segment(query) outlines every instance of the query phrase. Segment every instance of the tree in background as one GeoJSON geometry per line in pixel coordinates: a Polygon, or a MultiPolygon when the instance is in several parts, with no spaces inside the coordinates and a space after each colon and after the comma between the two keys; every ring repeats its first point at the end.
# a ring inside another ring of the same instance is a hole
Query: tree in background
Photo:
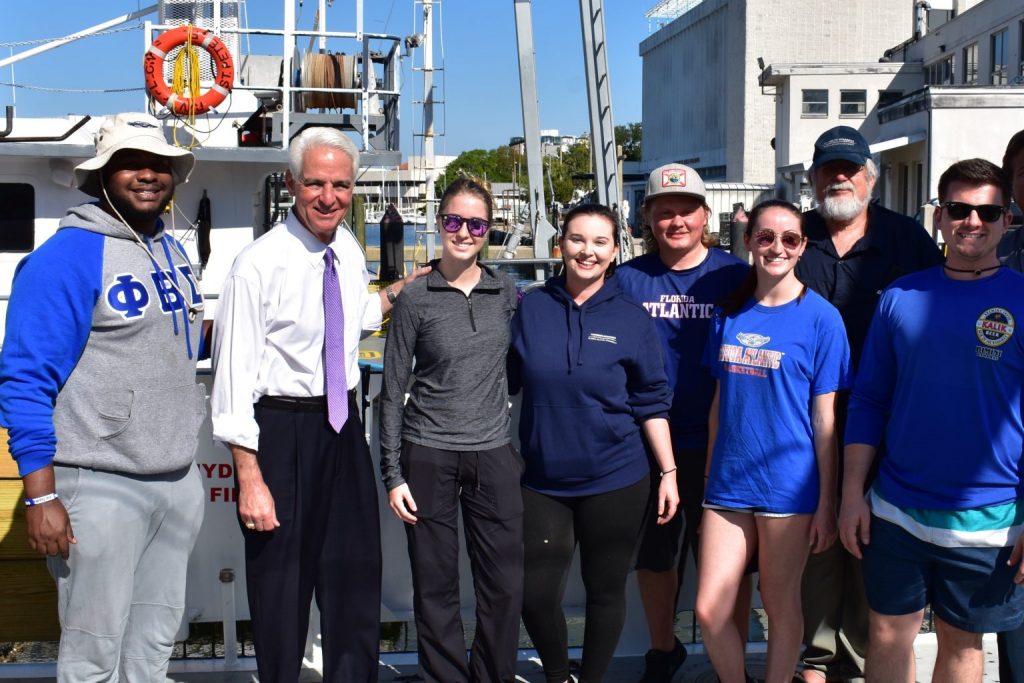
{"type": "Polygon", "coordinates": [[[641,161],[642,155],[642,124],[638,122],[616,126],[614,131],[616,144],[622,148],[625,161],[641,161]]]}
{"type": "MultiPolygon", "coordinates": [[[[505,145],[491,150],[474,149],[464,152],[449,164],[443,177],[436,187],[436,193],[439,198],[445,186],[456,178],[467,175],[491,182],[516,182],[524,188],[528,185],[525,155],[521,153],[522,147],[505,145]]],[[[556,156],[547,156],[543,159],[545,193],[548,194],[549,178],[555,201],[564,204],[572,202],[574,190],[589,191],[593,189],[593,181],[573,180],[573,176],[593,173],[589,144],[583,142],[571,146],[556,156]]],[[[625,161],[637,161],[641,159],[642,145],[642,127],[639,122],[615,126],[616,145],[622,145],[625,161]]]]}

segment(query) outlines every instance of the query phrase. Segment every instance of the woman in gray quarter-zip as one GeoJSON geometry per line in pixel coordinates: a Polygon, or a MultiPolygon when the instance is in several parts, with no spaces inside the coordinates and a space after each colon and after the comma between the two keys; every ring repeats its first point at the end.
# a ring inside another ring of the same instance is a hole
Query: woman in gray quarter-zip
{"type": "Polygon", "coordinates": [[[522,592],[522,502],[520,490],[521,459],[511,445],[505,358],[509,341],[508,325],[517,303],[517,291],[510,277],[477,262],[492,219],[493,201],[488,191],[478,182],[464,178],[451,183],[442,196],[437,220],[443,253],[430,274],[405,287],[395,304],[385,349],[380,431],[382,476],[393,512],[405,523],[414,587],[414,605],[421,676],[427,682],[514,681],[522,592]],[[458,575],[458,510],[461,505],[476,597],[476,634],[468,662],[460,615],[458,575]]]}

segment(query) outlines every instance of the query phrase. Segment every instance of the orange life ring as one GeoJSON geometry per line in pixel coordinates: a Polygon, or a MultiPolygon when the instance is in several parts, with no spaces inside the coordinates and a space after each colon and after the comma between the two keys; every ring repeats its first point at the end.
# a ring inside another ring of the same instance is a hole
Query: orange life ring
{"type": "Polygon", "coordinates": [[[203,48],[211,57],[215,68],[215,81],[211,88],[199,97],[194,104],[194,113],[199,114],[204,113],[223,102],[233,87],[234,75],[234,67],[230,52],[221,40],[211,32],[201,28],[182,26],[168,31],[158,36],[144,56],[144,71],[146,87],[151,97],[162,105],[165,105],[177,115],[189,115],[193,103],[190,98],[174,94],[163,77],[163,66],[168,53],[173,49],[188,42],[203,48]]]}

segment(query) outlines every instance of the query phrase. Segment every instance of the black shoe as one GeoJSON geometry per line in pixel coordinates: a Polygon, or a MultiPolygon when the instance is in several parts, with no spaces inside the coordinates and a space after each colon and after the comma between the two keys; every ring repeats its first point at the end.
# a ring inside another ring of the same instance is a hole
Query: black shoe
{"type": "Polygon", "coordinates": [[[668,652],[652,649],[645,654],[645,672],[639,683],[670,683],[674,674],[678,671],[685,661],[688,653],[676,637],[673,649],[668,652]]]}

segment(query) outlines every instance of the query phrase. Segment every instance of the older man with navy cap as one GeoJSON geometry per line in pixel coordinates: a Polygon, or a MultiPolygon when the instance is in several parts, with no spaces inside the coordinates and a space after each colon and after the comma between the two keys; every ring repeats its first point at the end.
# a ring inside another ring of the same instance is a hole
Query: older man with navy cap
{"type": "Polygon", "coordinates": [[[167,144],[161,123],[148,114],[134,113],[109,116],[96,134],[96,155],[75,168],[76,187],[100,201],[71,207],[54,235],[17,265],[6,320],[6,335],[0,357],[0,421],[9,431],[11,452],[24,482],[28,545],[45,556],[57,586],[61,638],[56,672],[60,681],[164,681],[172,646],[183,616],[187,562],[203,517],[203,487],[193,460],[205,407],[204,389],[194,380],[202,326],[202,298],[182,246],[164,229],[160,219],[177,184],[186,182],[195,161],[191,152],[167,144]]]}
{"type": "MultiPolygon", "coordinates": [[[[807,286],[835,305],[844,320],[855,367],[858,363],[870,321],[882,290],[898,277],[943,262],[940,250],[924,229],[913,220],[870,201],[878,173],[868,143],[856,128],[840,125],[824,132],[816,142],[809,177],[818,206],[804,214],[804,231],[808,244],[795,272],[807,286]]],[[[805,569],[802,598],[805,624],[804,679],[809,683],[819,683],[825,680],[862,680],[867,638],[867,608],[859,562],[838,543],[825,552],[811,555],[805,569]]],[[[838,392],[836,416],[838,434],[844,434],[848,392],[838,392]]]]}

